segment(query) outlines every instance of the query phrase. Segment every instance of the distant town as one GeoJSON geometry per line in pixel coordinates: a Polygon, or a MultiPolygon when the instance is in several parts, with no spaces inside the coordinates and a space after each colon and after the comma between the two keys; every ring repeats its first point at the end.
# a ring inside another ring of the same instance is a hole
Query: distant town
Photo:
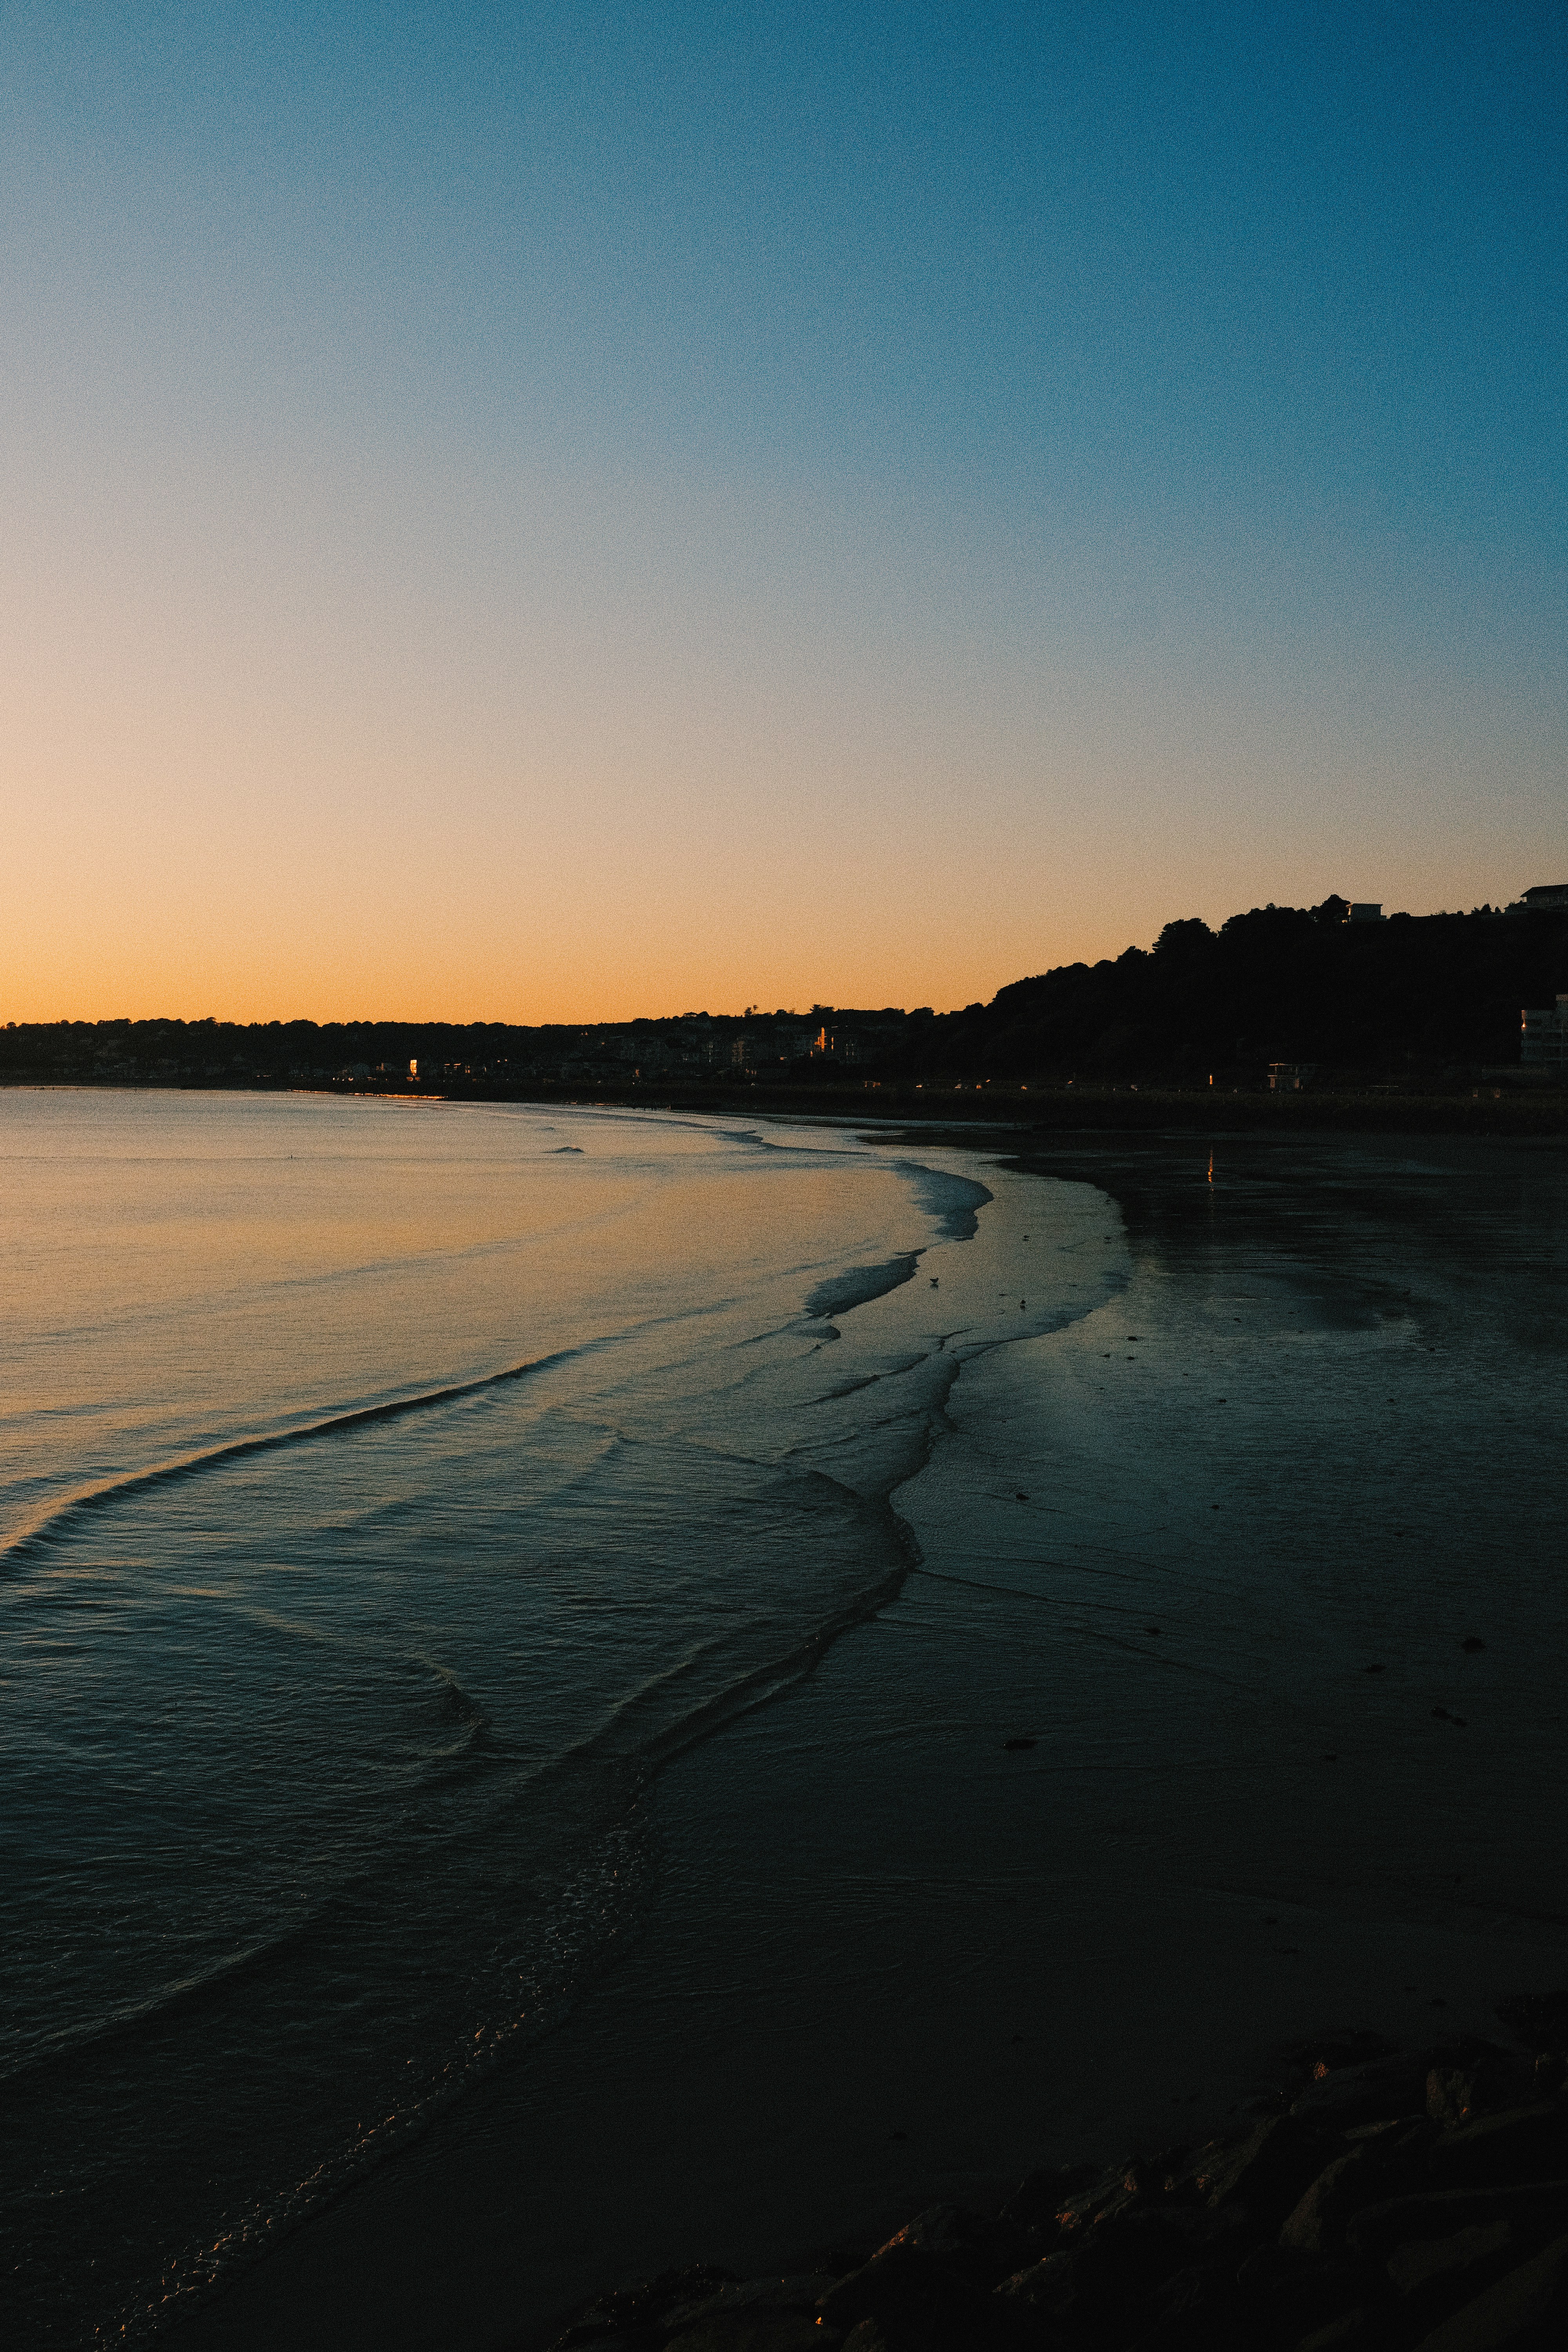
{"type": "Polygon", "coordinates": [[[1215,929],[1196,919],[1169,922],[1151,948],[1044,971],[959,1011],[833,1006],[679,1014],[584,1024],[276,1022],[248,1024],[176,1019],[6,1024],[0,1031],[0,1083],[206,1087],[287,1087],[532,1098],[558,1094],[712,1100],[745,1088],[788,1097],[954,1096],[1026,1094],[1073,1087],[1276,1093],[1378,1088],[1436,1093],[1568,1087],[1568,884],[1530,887],[1510,907],[1415,918],[1334,895],[1310,909],[1270,906],[1237,914],[1215,929]]]}

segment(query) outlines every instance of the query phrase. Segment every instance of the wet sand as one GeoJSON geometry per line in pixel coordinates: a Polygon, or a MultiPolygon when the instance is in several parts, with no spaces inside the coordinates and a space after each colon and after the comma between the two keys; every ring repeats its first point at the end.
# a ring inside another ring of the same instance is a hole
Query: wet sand
{"type": "Polygon", "coordinates": [[[924,1557],[897,1601],[837,1643],[805,1685],[675,1764],[650,1796],[659,1868],[642,1930],[559,2033],[449,2113],[405,2157],[297,2236],[172,2338],[183,2345],[531,2345],[582,2295],[616,2278],[700,2258],[748,2273],[883,2234],[934,2196],[982,2202],[1037,2162],[1106,2156],[1220,2126],[1272,2074],[1279,2039],[1340,2022],[1417,2039],[1437,2027],[1489,2032],[1498,1996],[1568,1977],[1568,1790],[1557,1671],[1568,1632],[1561,1447],[1567,1213],[1561,1153],[1550,1144],[1325,1140],[1278,1149],[1129,1139],[984,1175],[998,1197],[981,1223],[1024,1297],[1041,1246],[1040,1176],[1095,1185],[1124,1248],[1126,1286],[1087,1318],[967,1365],[925,1471],[894,1497],[924,1557]]]}

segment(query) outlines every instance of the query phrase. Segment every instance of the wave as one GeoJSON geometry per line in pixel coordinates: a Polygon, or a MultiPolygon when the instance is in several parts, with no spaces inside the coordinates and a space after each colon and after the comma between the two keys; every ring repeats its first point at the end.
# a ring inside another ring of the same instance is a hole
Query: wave
{"type": "Polygon", "coordinates": [[[0,1564],[23,1559],[77,1518],[132,1493],[189,1478],[243,1458],[287,1449],[458,1402],[549,1370],[585,1353],[602,1342],[589,1342],[466,1381],[361,1408],[275,1432],[244,1437],[101,1482],[47,1506],[0,1545],[0,1564]]]}
{"type": "Polygon", "coordinates": [[[510,2052],[555,2030],[569,2015],[595,1964],[621,1941],[642,1898],[647,1866],[635,1806],[558,1895],[541,1958],[519,1987],[521,2001],[452,2053],[405,2103],[395,2103],[303,2175],[230,2212],[210,2241],[187,2244],[167,2261],[160,2280],[132,2291],[110,2318],[76,2340],[83,2346],[147,2343],[226,2292],[235,2279],[414,2141],[510,2052]]]}
{"type": "Polygon", "coordinates": [[[886,1502],[873,1502],[818,1471],[803,1483],[823,1489],[823,1498],[876,1522],[899,1556],[881,1576],[839,1603],[814,1626],[662,1723],[672,1689],[704,1668],[722,1643],[706,1643],[627,1696],[592,1733],[522,1775],[510,1790],[511,1803],[586,1767],[616,1769],[615,1818],[605,1825],[596,1850],[558,1891],[544,1928],[506,2001],[368,2126],[322,2158],[309,2173],[256,2200],[227,2221],[210,2243],[183,2248],[152,2295],[144,2289],[121,2305],[111,2326],[117,2339],[134,2344],[160,2335],[179,2316],[221,2294],[233,2279],[416,2138],[509,2054],[558,2028],[629,1929],[647,1895],[647,1827],[641,1801],[657,1778],[676,1759],[740,1718],[776,1701],[812,1673],[841,1634],[875,1617],[897,1594],[921,1556],[913,1532],[886,1502]]]}
{"type": "MultiPolygon", "coordinates": [[[[983,1182],[910,1159],[888,1159],[883,1164],[910,1185],[921,1207],[936,1220],[940,1235],[943,1240],[969,1240],[977,1233],[977,1212],[994,1199],[994,1193],[983,1182]]],[[[782,1139],[778,1135],[721,1129],[727,1139],[772,1153],[859,1160],[865,1155],[852,1151],[824,1151],[822,1147],[782,1139]]]]}
{"type": "Polygon", "coordinates": [[[11,2096],[23,2080],[88,2050],[96,2050],[123,2037],[142,2031],[150,2021],[201,2007],[226,1995],[237,1982],[246,1980],[297,1944],[309,1928],[309,1919],[303,1917],[272,1934],[218,1958],[206,1967],[106,2011],[95,2018],[67,2027],[0,2065],[0,2078],[11,2096]]]}
{"type": "MultiPolygon", "coordinates": [[[[863,1446],[877,1455],[863,1486],[805,1464],[797,1448],[781,1486],[818,1487],[882,1538],[850,1572],[868,1580],[804,1628],[780,1621],[745,1654],[726,1659],[723,1644],[705,1643],[628,1693],[584,1738],[532,1771],[507,1775],[503,1799],[511,1805],[553,1775],[609,1767],[610,1811],[589,1854],[553,1899],[548,1917],[506,1990],[482,2005],[471,2040],[438,2048],[432,2067],[394,2091],[386,2111],[300,2176],[290,2178],[237,2212],[208,2248],[182,2252],[151,2298],[136,2294],[121,2314],[128,2336],[156,2333],[403,2146],[509,2051],[559,2024],[605,1956],[634,1926],[646,1869],[638,1800],[667,1765],[745,1715],[774,1702],[809,1675],[839,1637],[885,1609],[922,1559],[915,1535],[888,1498],[924,1465],[963,1358],[948,1347],[956,1333],[939,1339],[931,1380],[910,1382],[922,1395],[821,1447],[844,1473],[847,1455],[863,1446]]],[[[220,1444],[55,1499],[0,1547],[0,1561],[25,1558],[90,1512],[141,1491],[244,1460],[477,1397],[613,1344],[617,1333],[467,1381],[220,1444]]],[[[948,1239],[973,1236],[979,1210],[994,1197],[984,1185],[903,1160],[893,1163],[948,1239]]],[[[923,1254],[919,1249],[824,1280],[805,1302],[809,1318],[842,1313],[910,1281],[923,1254]]],[[[416,1660],[441,1679],[437,1706],[460,1753],[487,1728],[483,1709],[434,1658],[416,1660]]],[[[835,1398],[909,1375],[928,1360],[923,1354],[834,1391],[835,1398]]],[[[711,1301],[651,1323],[700,1322],[716,1310],[711,1301]]],[[[490,1810],[467,1832],[475,1840],[494,1836],[497,1815],[490,1810]]],[[[171,1999],[203,1998],[205,1981],[168,1988],[171,1999]]],[[[265,1966],[266,1947],[234,1957],[237,1968],[265,1966]]],[[[642,1442],[612,1429],[617,1446],[642,1442]]]]}
{"type": "Polygon", "coordinates": [[[890,1292],[913,1279],[922,1252],[915,1251],[900,1255],[880,1264],[851,1268],[817,1285],[808,1295],[805,1309],[809,1318],[832,1318],[890,1292]]]}
{"type": "Polygon", "coordinates": [[[900,1159],[890,1163],[897,1172],[910,1182],[923,1208],[936,1219],[943,1240],[972,1240],[977,1230],[977,1212],[994,1199],[994,1193],[982,1182],[911,1160],[900,1159]]]}
{"type": "Polygon", "coordinates": [[[599,1728],[574,1743],[531,1778],[538,1780],[585,1761],[611,1760],[631,1742],[625,1760],[634,1766],[640,1790],[677,1758],[740,1717],[773,1699],[812,1672],[844,1633],[872,1619],[895,1598],[922,1557],[913,1531],[885,1501],[872,1499],[816,1468],[780,1480],[782,1488],[816,1487],[857,1518],[873,1519],[899,1553],[896,1563],[872,1582],[844,1600],[784,1648],[741,1673],[721,1689],[648,1735],[639,1731],[638,1717],[656,1710],[672,1688],[694,1674],[723,1643],[712,1640],[649,1680],[617,1704],[599,1728]]]}
{"type": "Polygon", "coordinates": [[[887,1381],[901,1378],[931,1360],[931,1352],[922,1351],[904,1360],[889,1365],[882,1370],[847,1379],[842,1382],[823,1391],[806,1409],[814,1411],[887,1381]]]}

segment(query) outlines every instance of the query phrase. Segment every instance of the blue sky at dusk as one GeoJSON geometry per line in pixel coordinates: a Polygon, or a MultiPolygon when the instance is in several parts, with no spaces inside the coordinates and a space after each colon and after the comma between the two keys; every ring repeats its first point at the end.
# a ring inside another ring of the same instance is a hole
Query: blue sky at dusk
{"type": "Polygon", "coordinates": [[[141,1012],[567,1018],[756,1003],[965,1003],[1028,971],[1150,939],[1167,917],[1345,892],[1420,910],[1504,898],[1567,866],[1563,633],[1566,15],[1561,6],[331,9],[0,9],[0,288],[5,427],[5,798],[19,908],[0,961],[8,1018],[141,1012]]]}

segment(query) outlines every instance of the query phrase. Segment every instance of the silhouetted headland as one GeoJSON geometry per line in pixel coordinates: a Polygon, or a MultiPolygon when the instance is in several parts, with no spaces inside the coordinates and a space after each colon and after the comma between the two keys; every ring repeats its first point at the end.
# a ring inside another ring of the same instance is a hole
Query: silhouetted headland
{"type": "Polygon", "coordinates": [[[1353,921],[1337,897],[1310,910],[1269,907],[1234,916],[1215,931],[1197,919],[1168,923],[1153,947],[1021,980],[960,1011],[837,1008],[675,1016],[575,1025],[380,1022],[237,1024],[163,1020],[7,1024],[0,1033],[0,1083],[227,1087],[311,1087],[492,1099],[651,1101],[677,1108],[1021,1121],[1045,1128],[1195,1126],[1436,1129],[1563,1132],[1568,1125],[1568,1087],[1557,999],[1568,989],[1568,909],[1555,904],[1353,921]],[[1521,1059],[1521,1014],[1533,1007],[1552,1034],[1521,1059]]]}

